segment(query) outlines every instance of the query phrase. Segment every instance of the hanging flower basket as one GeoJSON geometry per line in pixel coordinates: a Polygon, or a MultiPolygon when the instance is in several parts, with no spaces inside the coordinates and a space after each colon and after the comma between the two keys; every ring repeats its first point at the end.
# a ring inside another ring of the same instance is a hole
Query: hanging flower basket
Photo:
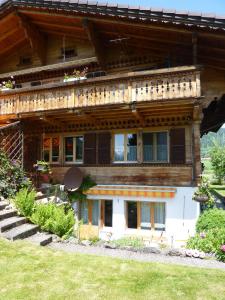
{"type": "Polygon", "coordinates": [[[198,195],[194,195],[193,197],[193,200],[200,203],[205,203],[210,200],[209,199],[208,195],[202,194],[198,195]]]}

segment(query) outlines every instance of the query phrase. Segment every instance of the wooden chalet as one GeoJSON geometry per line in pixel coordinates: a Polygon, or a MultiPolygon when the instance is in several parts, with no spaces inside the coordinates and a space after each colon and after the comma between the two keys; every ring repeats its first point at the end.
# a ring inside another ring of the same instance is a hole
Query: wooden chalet
{"type": "Polygon", "coordinates": [[[199,213],[199,204],[191,199],[201,174],[200,151],[200,136],[210,130],[217,130],[224,123],[225,65],[225,17],[174,11],[96,3],[88,1],[59,1],[10,0],[1,2],[0,11],[0,80],[2,84],[0,95],[0,115],[1,147],[9,152],[12,158],[20,158],[26,170],[31,171],[37,160],[43,159],[51,163],[55,181],[61,182],[65,173],[74,164],[86,175],[90,175],[98,185],[88,191],[88,200],[81,203],[81,213],[87,235],[98,235],[103,238],[110,235],[115,238],[125,235],[134,235],[181,240],[193,233],[196,219],[199,213]],[[72,79],[74,71],[79,74],[86,68],[85,78],[72,79]]]}

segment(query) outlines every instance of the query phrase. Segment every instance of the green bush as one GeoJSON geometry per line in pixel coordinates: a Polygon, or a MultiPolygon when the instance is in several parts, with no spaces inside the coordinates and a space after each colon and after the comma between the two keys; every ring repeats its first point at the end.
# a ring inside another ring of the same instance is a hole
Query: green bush
{"type": "Polygon", "coordinates": [[[225,252],[221,250],[221,248],[225,243],[225,228],[215,228],[205,232],[197,233],[194,237],[190,238],[187,243],[187,248],[201,250],[199,251],[203,251],[206,253],[214,253],[219,260],[224,261],[225,261],[225,252]]]}
{"type": "Polygon", "coordinates": [[[32,214],[34,210],[35,202],[35,191],[33,190],[30,191],[28,188],[22,188],[17,193],[14,199],[13,198],[13,202],[18,211],[20,215],[27,217],[31,217],[32,214]]]}
{"type": "Polygon", "coordinates": [[[216,209],[211,209],[204,211],[204,212],[199,218],[196,225],[196,231],[199,232],[207,231],[211,229],[220,228],[222,229],[225,228],[225,211],[220,209],[218,209],[214,208],[216,209]]]}
{"type": "Polygon", "coordinates": [[[215,145],[210,152],[210,156],[211,160],[212,168],[216,177],[218,180],[219,184],[221,184],[225,176],[225,147],[217,145],[215,145]]]}
{"type": "Polygon", "coordinates": [[[54,204],[41,204],[37,205],[34,212],[31,217],[32,222],[33,222],[41,227],[41,229],[51,232],[61,237],[65,236],[63,235],[68,235],[73,232],[73,227],[75,222],[74,218],[74,214],[72,209],[68,209],[66,212],[64,207],[59,207],[54,204]]]}
{"type": "Polygon", "coordinates": [[[16,161],[11,162],[8,158],[6,154],[0,150],[0,196],[2,196],[5,198],[10,198],[15,196],[16,192],[17,192],[22,188],[31,186],[31,181],[27,178],[25,173],[18,162],[16,161]]]}

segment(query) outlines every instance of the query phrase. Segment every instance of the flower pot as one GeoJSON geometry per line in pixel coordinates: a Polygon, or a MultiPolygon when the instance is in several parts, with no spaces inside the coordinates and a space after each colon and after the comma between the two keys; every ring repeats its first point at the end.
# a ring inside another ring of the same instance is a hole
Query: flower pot
{"type": "Polygon", "coordinates": [[[49,183],[50,179],[49,175],[47,174],[42,174],[41,173],[40,178],[43,183],[49,183]]]}
{"type": "Polygon", "coordinates": [[[11,88],[9,88],[5,87],[0,89],[2,90],[0,91],[8,91],[13,89],[11,88]]]}
{"type": "Polygon", "coordinates": [[[194,195],[193,200],[198,202],[203,203],[207,202],[209,199],[210,198],[206,195],[194,195]]]}
{"type": "Polygon", "coordinates": [[[70,82],[84,80],[88,78],[85,77],[72,77],[64,79],[64,82],[70,82]]]}
{"type": "Polygon", "coordinates": [[[45,170],[45,166],[43,165],[37,165],[37,171],[44,171],[45,170]]]}

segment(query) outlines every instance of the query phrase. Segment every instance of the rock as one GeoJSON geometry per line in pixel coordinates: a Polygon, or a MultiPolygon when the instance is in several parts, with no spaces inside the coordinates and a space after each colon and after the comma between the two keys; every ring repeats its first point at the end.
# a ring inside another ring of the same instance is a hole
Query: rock
{"type": "Polygon", "coordinates": [[[14,208],[12,204],[10,204],[6,206],[5,209],[6,210],[10,210],[14,208]]]}
{"type": "Polygon", "coordinates": [[[79,244],[79,239],[78,239],[74,237],[70,237],[68,240],[69,243],[74,244],[79,244]]]}
{"type": "Polygon", "coordinates": [[[95,245],[97,247],[105,247],[105,242],[106,241],[100,240],[96,242],[95,245]]]}
{"type": "Polygon", "coordinates": [[[180,249],[173,248],[171,249],[167,252],[167,255],[172,256],[182,256],[183,255],[183,251],[180,249]]]}
{"type": "Polygon", "coordinates": [[[116,244],[112,243],[105,243],[104,246],[105,248],[112,249],[116,249],[117,248],[116,244]]]}
{"type": "Polygon", "coordinates": [[[158,248],[149,246],[150,247],[145,247],[140,250],[141,252],[145,253],[149,253],[160,254],[161,252],[158,248]]]}
{"type": "Polygon", "coordinates": [[[52,238],[53,242],[56,242],[57,243],[61,242],[61,238],[56,235],[53,235],[52,238]]]}
{"type": "Polygon", "coordinates": [[[81,243],[81,245],[86,246],[91,246],[92,242],[88,240],[82,240],[81,243]]]}

